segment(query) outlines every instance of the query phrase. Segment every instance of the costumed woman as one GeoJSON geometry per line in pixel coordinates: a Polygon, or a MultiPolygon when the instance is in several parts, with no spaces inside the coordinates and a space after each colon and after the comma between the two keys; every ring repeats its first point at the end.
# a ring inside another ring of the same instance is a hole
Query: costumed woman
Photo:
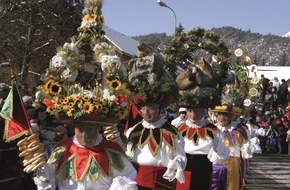
{"type": "MultiPolygon", "coordinates": [[[[112,126],[116,124],[118,120],[125,119],[128,107],[127,99],[129,92],[123,84],[122,77],[126,76],[121,67],[120,60],[104,37],[104,32],[102,31],[103,19],[101,14],[102,0],[87,0],[85,15],[81,25],[78,30],[78,35],[72,38],[72,42],[64,44],[57,54],[52,58],[44,80],[44,84],[41,89],[48,112],[56,115],[60,122],[65,123],[74,129],[74,136],[61,140],[56,146],[46,164],[35,172],[34,182],[39,189],[65,190],[70,189],[81,190],[85,189],[90,190],[115,190],[120,189],[137,190],[137,186],[134,180],[137,172],[126,155],[120,144],[106,140],[100,132],[102,126],[112,126]],[[102,73],[103,78],[97,78],[98,73],[102,73]]],[[[117,136],[117,134],[112,132],[110,136],[117,136]]]]}
{"type": "MultiPolygon", "coordinates": [[[[198,75],[189,71],[196,69],[194,65],[189,70],[184,72],[177,76],[176,80],[178,81],[179,86],[180,100],[178,101],[180,105],[187,108],[187,120],[180,126],[178,128],[185,140],[185,150],[187,157],[187,165],[185,170],[186,182],[185,184],[178,184],[177,189],[194,189],[207,190],[212,189],[213,164],[223,164],[229,158],[229,151],[223,143],[223,135],[215,125],[209,122],[209,121],[205,114],[207,108],[212,108],[220,103],[220,93],[218,84],[206,86],[201,79],[201,84],[194,84],[198,75]],[[189,81],[185,87],[185,82],[181,81],[189,81]]],[[[195,64],[207,64],[203,58],[195,64]]],[[[211,84],[214,84],[214,81],[217,81],[217,78],[212,78],[211,84]]],[[[226,169],[222,170],[226,172],[226,169]]]]}
{"type": "Polygon", "coordinates": [[[240,190],[243,186],[243,158],[248,158],[252,156],[254,149],[248,137],[247,131],[245,125],[239,121],[239,117],[242,115],[243,107],[243,102],[247,94],[247,81],[244,79],[247,79],[247,74],[243,70],[240,65],[236,64],[232,64],[226,80],[227,82],[223,89],[222,106],[217,106],[211,110],[216,121],[216,126],[224,133],[223,141],[230,151],[230,156],[225,164],[228,168],[227,177],[227,190],[240,190]]]}
{"type": "Polygon", "coordinates": [[[164,68],[164,64],[163,57],[155,53],[141,54],[144,44],[140,44],[139,49],[140,53],[138,58],[131,60],[129,64],[129,79],[131,86],[135,91],[134,101],[132,103],[136,111],[131,115],[137,115],[141,116],[141,121],[137,122],[130,121],[126,133],[128,141],[126,154],[127,153],[137,170],[137,174],[136,181],[139,189],[168,190],[174,190],[176,185],[176,180],[182,183],[184,182],[183,172],[186,162],[186,158],[184,150],[184,139],[175,127],[168,122],[162,112],[163,108],[167,106],[175,100],[178,95],[178,90],[176,85],[171,76],[167,74],[164,68]]]}
{"type": "Polygon", "coordinates": [[[229,156],[229,151],[222,142],[223,137],[218,128],[208,120],[207,109],[221,104],[221,90],[224,85],[224,76],[228,70],[228,65],[226,61],[230,54],[228,49],[220,37],[211,32],[201,28],[197,28],[186,32],[182,32],[174,37],[171,41],[166,51],[166,61],[168,69],[173,75],[178,86],[180,98],[179,97],[178,105],[187,108],[187,120],[178,128],[185,140],[185,150],[187,157],[187,163],[185,173],[186,180],[185,184],[177,184],[177,189],[196,189],[200,190],[219,189],[224,183],[213,181],[212,175],[225,176],[227,168],[223,165],[229,156]]]}

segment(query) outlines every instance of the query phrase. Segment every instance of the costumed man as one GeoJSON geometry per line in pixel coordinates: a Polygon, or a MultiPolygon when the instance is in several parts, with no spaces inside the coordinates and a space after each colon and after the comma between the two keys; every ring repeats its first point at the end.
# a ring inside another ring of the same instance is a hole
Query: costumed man
{"type": "MultiPolygon", "coordinates": [[[[185,171],[186,183],[177,185],[177,190],[188,189],[208,190],[213,188],[217,190],[219,186],[212,178],[214,172],[214,175],[226,174],[226,168],[222,166],[217,170],[213,171],[213,164],[223,164],[229,157],[229,151],[222,141],[223,136],[217,127],[208,120],[205,114],[207,108],[212,108],[220,103],[220,93],[218,84],[212,85],[218,79],[212,78],[211,85],[207,85],[201,79],[201,83],[197,84],[195,82],[197,77],[200,77],[195,73],[189,71],[192,70],[196,70],[196,63],[189,68],[189,70],[185,71],[177,76],[176,80],[180,91],[179,90],[180,97],[178,102],[180,106],[187,108],[187,120],[181,125],[178,128],[185,140],[185,150],[187,157],[187,163],[185,171]]],[[[199,62],[203,62],[203,64],[208,64],[204,59],[200,59],[199,62]]]]}
{"type": "Polygon", "coordinates": [[[208,114],[205,110],[220,104],[220,100],[221,90],[225,83],[223,77],[227,74],[229,65],[227,61],[230,56],[229,50],[221,38],[213,33],[202,28],[196,28],[186,32],[182,32],[171,40],[166,51],[166,58],[167,68],[174,77],[179,89],[180,99],[178,102],[181,106],[187,107],[187,119],[185,123],[178,128],[185,139],[185,150],[188,156],[188,161],[185,173],[186,177],[186,185],[178,184],[178,189],[197,189],[206,190],[214,188],[216,182],[212,183],[212,179],[217,179],[211,177],[213,173],[226,173],[226,167],[222,165],[219,167],[213,167],[223,163],[223,161],[228,157],[229,153],[221,142],[219,144],[219,130],[207,120],[208,114]]]}
{"type": "Polygon", "coordinates": [[[225,163],[228,169],[227,176],[227,190],[240,190],[243,186],[243,165],[242,158],[248,158],[252,156],[253,152],[253,148],[248,137],[247,131],[245,129],[245,124],[241,123],[238,118],[242,115],[243,100],[247,95],[247,87],[245,78],[246,74],[240,66],[236,64],[232,64],[231,67],[234,70],[230,70],[226,79],[227,83],[223,88],[222,102],[222,106],[217,106],[213,109],[210,110],[214,117],[216,121],[216,125],[223,133],[223,141],[225,145],[230,151],[230,155],[229,159],[225,163]]]}
{"type": "Polygon", "coordinates": [[[85,120],[75,121],[71,124],[74,128],[75,136],[60,141],[52,153],[48,162],[43,168],[36,172],[36,176],[34,179],[38,189],[55,189],[57,188],[61,190],[72,189],[101,189],[117,189],[121,188],[128,189],[137,190],[136,183],[134,180],[136,176],[136,171],[120,145],[111,141],[105,140],[99,132],[103,124],[96,121],[85,120]]]}
{"type": "MultiPolygon", "coordinates": [[[[44,166],[38,169],[35,173],[34,181],[39,189],[65,190],[69,189],[80,190],[104,190],[108,189],[113,190],[122,189],[133,190],[137,190],[135,179],[137,172],[128,158],[120,144],[105,139],[100,131],[103,126],[114,126],[118,121],[126,118],[128,106],[129,91],[125,86],[123,79],[126,75],[121,68],[120,60],[104,37],[104,32],[102,31],[103,19],[101,14],[102,0],[87,0],[86,3],[85,15],[77,36],[73,37],[71,43],[65,43],[56,55],[52,58],[41,88],[45,104],[49,113],[56,115],[60,122],[67,124],[74,129],[74,133],[73,137],[64,138],[58,143],[44,166]],[[101,73],[102,78],[98,78],[98,73],[101,73]]],[[[106,134],[112,136],[119,136],[113,130],[109,131],[107,127],[106,134]]]]}
{"type": "MultiPolygon", "coordinates": [[[[178,89],[171,76],[165,71],[163,58],[159,54],[151,53],[139,55],[139,57],[131,60],[129,64],[129,79],[131,86],[135,91],[132,106],[136,106],[139,113],[142,117],[140,122],[136,123],[129,121],[131,123],[126,131],[126,136],[128,140],[126,153],[130,158],[137,170],[137,174],[136,181],[139,189],[168,190],[175,190],[176,180],[182,183],[184,182],[183,172],[186,162],[186,158],[184,150],[184,139],[175,127],[168,122],[163,114],[162,109],[170,104],[178,95],[178,89]]],[[[139,51],[144,48],[144,44],[139,45],[139,51]]]]}

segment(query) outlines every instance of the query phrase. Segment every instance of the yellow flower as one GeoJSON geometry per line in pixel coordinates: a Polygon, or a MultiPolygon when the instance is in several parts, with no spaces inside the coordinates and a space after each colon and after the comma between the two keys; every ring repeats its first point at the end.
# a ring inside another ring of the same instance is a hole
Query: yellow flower
{"type": "Polygon", "coordinates": [[[49,94],[51,84],[54,83],[54,80],[50,79],[42,86],[42,90],[47,94],[49,94]]]}
{"type": "Polygon", "coordinates": [[[103,106],[102,111],[104,114],[108,114],[109,110],[109,108],[108,107],[104,107],[103,106]]]}
{"type": "Polygon", "coordinates": [[[102,104],[99,104],[95,105],[95,110],[97,111],[101,111],[103,107],[103,105],[102,104]]]}
{"type": "Polygon", "coordinates": [[[101,102],[100,98],[94,98],[93,100],[93,104],[96,104],[94,105],[99,104],[101,103],[101,102]]]}
{"type": "Polygon", "coordinates": [[[88,96],[82,96],[82,100],[86,101],[90,101],[90,97],[88,96]]]}
{"type": "Polygon", "coordinates": [[[126,109],[122,109],[124,110],[119,110],[117,113],[117,117],[120,119],[125,119],[126,118],[128,114],[128,110],[126,109]]]}
{"type": "Polygon", "coordinates": [[[69,103],[70,99],[70,97],[65,97],[62,102],[62,105],[65,105],[69,103]]]}
{"type": "Polygon", "coordinates": [[[68,107],[73,108],[75,106],[74,102],[69,102],[68,105],[68,107]]]}
{"type": "Polygon", "coordinates": [[[83,109],[84,113],[88,113],[88,114],[92,113],[94,109],[94,105],[89,102],[84,102],[83,107],[83,109]]]}
{"type": "Polygon", "coordinates": [[[102,106],[106,106],[108,104],[108,100],[106,99],[102,99],[100,102],[100,103],[102,106]]]}
{"type": "Polygon", "coordinates": [[[49,89],[49,93],[53,95],[59,95],[61,93],[62,89],[61,85],[57,82],[53,82],[53,84],[52,82],[49,89]]]}
{"type": "Polygon", "coordinates": [[[114,90],[118,90],[121,86],[121,82],[118,80],[115,79],[109,82],[110,87],[114,90]]]}
{"type": "Polygon", "coordinates": [[[97,16],[98,15],[92,14],[88,14],[84,16],[82,20],[84,21],[95,20],[96,20],[97,16]]]}
{"type": "Polygon", "coordinates": [[[69,117],[71,117],[73,114],[73,109],[70,109],[66,111],[66,115],[69,117]]]}

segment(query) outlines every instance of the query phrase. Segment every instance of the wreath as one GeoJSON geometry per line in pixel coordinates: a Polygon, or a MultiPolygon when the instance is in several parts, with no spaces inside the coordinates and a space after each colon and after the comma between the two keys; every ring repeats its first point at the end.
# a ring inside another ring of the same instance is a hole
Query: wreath
{"type": "MultiPolygon", "coordinates": [[[[175,77],[177,69],[181,69],[186,70],[189,63],[194,62],[196,58],[210,56],[214,62],[225,62],[228,57],[230,57],[230,53],[228,48],[225,43],[221,40],[220,36],[217,35],[211,32],[201,28],[197,28],[185,33],[181,33],[177,36],[173,37],[166,50],[165,49],[166,59],[166,66],[170,73],[172,73],[175,77]]],[[[226,64],[221,64],[223,70],[227,70],[226,64]]]]}

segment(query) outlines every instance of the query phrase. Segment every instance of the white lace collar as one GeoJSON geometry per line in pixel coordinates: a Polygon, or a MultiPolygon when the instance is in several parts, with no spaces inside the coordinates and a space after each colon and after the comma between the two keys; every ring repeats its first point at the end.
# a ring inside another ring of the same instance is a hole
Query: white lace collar
{"type": "MultiPolygon", "coordinates": [[[[96,143],[95,141],[94,146],[96,146],[100,144],[102,142],[103,138],[101,134],[98,134],[97,138],[96,139],[96,143]]],[[[78,141],[76,137],[77,136],[73,136],[73,143],[79,147],[83,148],[87,148],[83,146],[78,142],[78,141]]]]}
{"type": "Polygon", "coordinates": [[[150,123],[146,121],[143,119],[142,124],[144,128],[154,129],[155,128],[159,128],[164,125],[164,122],[165,124],[167,120],[166,120],[164,116],[161,116],[159,120],[153,123],[150,123]]]}

